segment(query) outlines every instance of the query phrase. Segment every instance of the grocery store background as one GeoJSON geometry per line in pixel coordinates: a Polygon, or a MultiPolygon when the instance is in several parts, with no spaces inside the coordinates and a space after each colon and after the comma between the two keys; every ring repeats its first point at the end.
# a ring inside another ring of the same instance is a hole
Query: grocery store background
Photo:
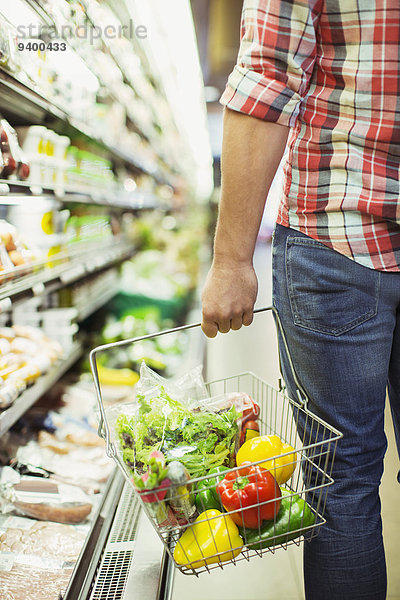
{"type": "MultiPolygon", "coordinates": [[[[200,319],[199,295],[209,263],[219,194],[223,110],[218,101],[237,56],[242,0],[0,0],[0,467],[0,600],[53,600],[157,599],[158,578],[145,562],[143,579],[137,571],[136,514],[130,492],[106,455],[103,442],[97,435],[97,402],[86,356],[95,345],[135,337],[200,319]],[[61,512],[52,512],[55,495],[61,512]],[[45,513],[31,508],[40,501],[45,513]]],[[[118,348],[103,355],[99,371],[106,406],[130,397],[142,359],[168,378],[204,361],[204,375],[211,380],[250,370],[275,386],[279,375],[276,340],[271,314],[256,316],[253,326],[206,342],[199,329],[118,348]]],[[[302,549],[296,545],[193,578],[169,571],[169,588],[163,580],[165,596],[172,600],[298,600],[302,599],[302,549]]],[[[389,445],[381,491],[389,578],[388,599],[400,600],[399,494],[397,481],[398,461],[389,412],[387,430],[389,445]]],[[[281,175],[279,171],[269,196],[254,260],[260,283],[258,307],[271,305],[271,233],[278,203],[281,175]]]]}

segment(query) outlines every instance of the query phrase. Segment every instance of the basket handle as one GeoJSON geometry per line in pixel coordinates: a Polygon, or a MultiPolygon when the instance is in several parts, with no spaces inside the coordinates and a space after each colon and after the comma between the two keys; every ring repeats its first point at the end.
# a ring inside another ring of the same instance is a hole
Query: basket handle
{"type": "MultiPolygon", "coordinates": [[[[115,452],[113,445],[110,444],[110,433],[103,405],[101,387],[97,368],[96,355],[109,349],[126,345],[168,334],[187,330],[201,326],[201,321],[189,324],[138,337],[131,338],[97,346],[90,352],[89,357],[90,365],[94,381],[95,388],[100,411],[100,418],[98,430],[100,435],[104,432],[108,456],[114,456],[115,452]]],[[[281,321],[277,309],[273,306],[258,308],[253,311],[254,314],[270,311],[273,313],[278,336],[278,349],[279,347],[279,333],[280,333],[284,348],[291,372],[296,388],[297,400],[302,407],[306,407],[307,403],[307,396],[298,379],[296,374],[281,321]]],[[[279,354],[279,365],[280,371],[283,377],[280,353],[279,354]]]]}

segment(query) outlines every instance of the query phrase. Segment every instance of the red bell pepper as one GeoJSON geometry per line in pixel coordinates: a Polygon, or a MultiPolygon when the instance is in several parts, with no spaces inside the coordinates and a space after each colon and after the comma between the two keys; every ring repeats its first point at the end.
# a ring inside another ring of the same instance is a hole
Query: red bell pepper
{"type": "Polygon", "coordinates": [[[279,510],[281,501],[281,492],[279,486],[269,471],[259,466],[245,466],[251,463],[243,463],[242,468],[227,473],[224,479],[219,482],[216,487],[217,492],[221,498],[222,504],[236,524],[246,528],[257,529],[264,520],[272,520],[279,510]]]}

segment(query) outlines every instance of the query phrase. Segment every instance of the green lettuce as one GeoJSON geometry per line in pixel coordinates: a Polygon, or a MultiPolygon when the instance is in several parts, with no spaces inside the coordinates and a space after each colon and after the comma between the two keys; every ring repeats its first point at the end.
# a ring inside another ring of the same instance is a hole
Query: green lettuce
{"type": "Polygon", "coordinates": [[[168,395],[163,387],[159,386],[151,397],[141,395],[137,396],[138,408],[137,415],[132,417],[120,413],[116,422],[116,429],[124,461],[133,474],[140,474],[146,471],[150,462],[150,453],[156,450],[163,452],[167,464],[176,459],[185,466],[193,479],[207,474],[210,469],[217,466],[233,467],[239,427],[238,422],[240,415],[233,405],[227,410],[216,412],[204,410],[191,410],[183,404],[168,395]]]}

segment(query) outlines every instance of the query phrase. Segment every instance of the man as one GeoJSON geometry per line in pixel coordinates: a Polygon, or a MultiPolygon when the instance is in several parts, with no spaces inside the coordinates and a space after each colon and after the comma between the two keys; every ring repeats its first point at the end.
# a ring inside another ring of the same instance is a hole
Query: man
{"type": "MultiPolygon", "coordinates": [[[[258,284],[252,263],[257,234],[268,190],[287,144],[284,185],[273,245],[273,293],[298,377],[309,398],[309,409],[344,433],[338,446],[333,475],[335,482],[329,491],[326,512],[327,521],[316,538],[303,546],[306,600],[383,600],[386,596],[386,572],[378,492],[387,442],[384,432],[384,404],[388,388],[398,447],[400,426],[400,214],[399,191],[400,139],[400,6],[398,0],[244,0],[242,40],[237,63],[221,100],[225,104],[221,200],[214,247],[214,260],[203,291],[203,331],[210,337],[251,324],[258,284]]],[[[281,356],[290,394],[295,392],[289,373],[285,356],[281,356]]]]}

